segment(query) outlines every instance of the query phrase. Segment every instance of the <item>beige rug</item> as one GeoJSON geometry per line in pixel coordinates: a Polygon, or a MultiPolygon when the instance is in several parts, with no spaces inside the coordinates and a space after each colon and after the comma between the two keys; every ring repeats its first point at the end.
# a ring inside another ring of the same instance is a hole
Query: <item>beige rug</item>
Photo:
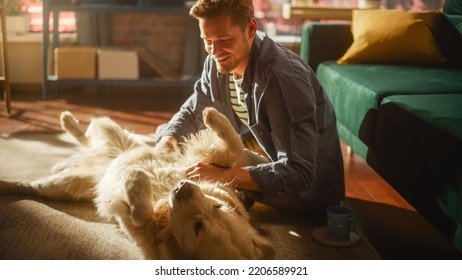
{"type": "MultiPolygon", "coordinates": [[[[0,195],[0,259],[139,259],[141,256],[135,244],[118,230],[116,226],[100,219],[95,213],[93,206],[89,203],[84,203],[53,201],[39,197],[0,195]]],[[[258,203],[250,210],[251,216],[258,227],[262,228],[274,245],[277,252],[276,259],[377,259],[378,255],[367,240],[363,238],[359,244],[349,247],[331,247],[317,243],[312,236],[313,226],[302,218],[295,215],[274,210],[258,203]]],[[[20,134],[0,136],[0,180],[16,180],[33,179],[48,175],[51,166],[73,153],[77,147],[73,139],[64,134],[20,133],[20,134]]]]}

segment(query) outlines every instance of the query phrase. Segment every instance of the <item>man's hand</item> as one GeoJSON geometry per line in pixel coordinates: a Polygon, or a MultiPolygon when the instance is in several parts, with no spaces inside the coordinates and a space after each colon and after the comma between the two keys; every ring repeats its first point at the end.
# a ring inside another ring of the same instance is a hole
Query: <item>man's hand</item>
{"type": "Polygon", "coordinates": [[[243,189],[255,191],[259,191],[259,187],[257,183],[251,178],[249,171],[245,168],[225,168],[221,167],[208,163],[203,162],[199,162],[187,168],[187,178],[193,180],[199,180],[203,179],[207,180],[220,182],[233,185],[241,189],[243,189]]]}
{"type": "Polygon", "coordinates": [[[232,182],[234,178],[229,172],[228,168],[224,168],[208,163],[203,162],[199,162],[189,167],[186,171],[188,179],[197,180],[203,179],[228,183],[232,182]]]}

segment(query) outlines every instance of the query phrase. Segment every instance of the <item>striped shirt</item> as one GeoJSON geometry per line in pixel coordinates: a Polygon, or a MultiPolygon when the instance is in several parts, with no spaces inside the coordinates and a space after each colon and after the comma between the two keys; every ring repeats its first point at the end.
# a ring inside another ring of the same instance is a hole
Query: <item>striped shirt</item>
{"type": "Polygon", "coordinates": [[[235,79],[233,74],[229,75],[229,85],[230,97],[233,111],[241,122],[245,125],[248,126],[248,113],[245,102],[244,97],[244,93],[241,89],[242,78],[240,79],[235,79]]]}

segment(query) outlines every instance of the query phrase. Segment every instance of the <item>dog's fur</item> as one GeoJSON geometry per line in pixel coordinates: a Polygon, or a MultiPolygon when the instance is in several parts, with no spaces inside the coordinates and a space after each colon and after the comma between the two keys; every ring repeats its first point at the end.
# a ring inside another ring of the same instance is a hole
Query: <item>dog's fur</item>
{"type": "Polygon", "coordinates": [[[64,130],[71,134],[83,145],[83,149],[65,161],[53,167],[53,175],[36,181],[19,183],[1,181],[0,194],[20,193],[40,195],[54,199],[93,200],[99,215],[115,221],[139,245],[146,259],[266,259],[273,258],[275,254],[274,248],[250,224],[248,214],[234,189],[216,182],[186,180],[186,167],[198,161],[205,161],[222,167],[243,166],[267,161],[265,159],[245,150],[239,136],[224,115],[212,108],[206,108],[203,113],[204,124],[207,128],[185,140],[184,145],[176,151],[165,151],[158,147],[152,147],[141,141],[107,117],[93,118],[84,134],[80,128],[76,119],[68,112],[61,113],[61,124],[64,130]]]}

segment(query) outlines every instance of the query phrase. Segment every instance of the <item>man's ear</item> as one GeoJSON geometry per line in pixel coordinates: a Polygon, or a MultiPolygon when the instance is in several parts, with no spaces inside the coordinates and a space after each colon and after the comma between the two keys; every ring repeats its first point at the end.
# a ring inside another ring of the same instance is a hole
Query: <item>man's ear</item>
{"type": "Polygon", "coordinates": [[[253,38],[255,36],[257,29],[257,23],[255,18],[251,18],[253,19],[250,19],[248,26],[248,32],[249,38],[253,38]]]}

